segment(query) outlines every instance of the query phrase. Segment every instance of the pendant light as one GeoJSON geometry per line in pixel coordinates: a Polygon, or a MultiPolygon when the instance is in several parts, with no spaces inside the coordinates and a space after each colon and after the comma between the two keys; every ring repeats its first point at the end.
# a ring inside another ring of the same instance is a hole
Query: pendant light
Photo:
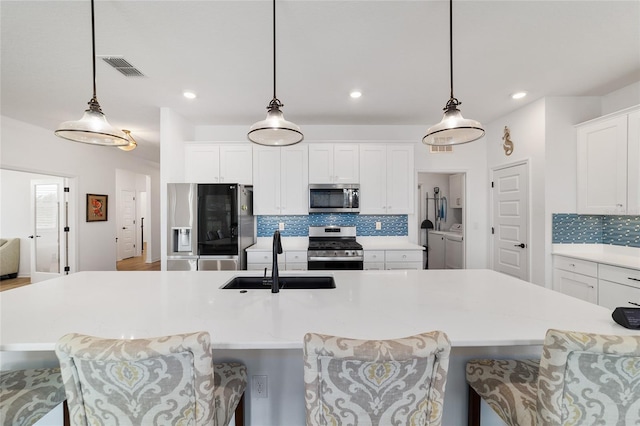
{"type": "Polygon", "coordinates": [[[462,144],[474,141],[480,138],[485,134],[484,130],[480,122],[470,119],[464,119],[458,107],[461,103],[454,97],[453,90],[453,16],[452,8],[454,0],[450,0],[450,69],[450,98],[444,109],[445,113],[441,122],[431,127],[427,130],[427,134],[423,137],[422,142],[427,145],[453,145],[462,144]]]}
{"type": "Polygon", "coordinates": [[[124,146],[118,146],[118,148],[124,151],[130,151],[134,150],[137,146],[137,142],[135,140],[131,135],[129,130],[127,130],[123,129],[122,132],[126,134],[127,139],[129,140],[129,144],[124,146]]]}
{"type": "Polygon", "coordinates": [[[88,103],[89,107],[84,113],[83,117],[77,121],[64,121],[54,133],[58,136],[73,141],[96,145],[121,147],[128,146],[130,142],[124,132],[111,126],[107,121],[105,116],[102,111],[96,96],[96,65],[95,42],[94,0],[91,0],[91,23],[92,33],[93,73],[93,96],[88,103]]]}
{"type": "Polygon", "coordinates": [[[257,122],[251,126],[247,136],[249,140],[260,145],[275,146],[281,146],[292,145],[301,142],[304,137],[300,130],[299,126],[291,122],[285,120],[281,109],[284,105],[276,98],[276,1],[273,0],[273,98],[267,108],[267,116],[265,120],[257,122]]]}

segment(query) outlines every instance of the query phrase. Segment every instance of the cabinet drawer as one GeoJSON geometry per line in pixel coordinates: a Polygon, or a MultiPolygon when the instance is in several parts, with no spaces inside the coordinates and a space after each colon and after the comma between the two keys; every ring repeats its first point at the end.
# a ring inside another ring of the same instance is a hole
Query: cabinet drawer
{"type": "Polygon", "coordinates": [[[385,256],[387,262],[421,262],[423,257],[422,251],[416,250],[395,250],[391,251],[386,251],[385,256]]]}
{"type": "Polygon", "coordinates": [[[307,251],[286,251],[285,254],[285,259],[287,263],[296,262],[302,262],[307,263],[307,251]]]}
{"type": "Polygon", "coordinates": [[[553,275],[553,287],[556,291],[593,303],[598,303],[598,280],[597,278],[562,270],[555,268],[553,275]]]}
{"type": "Polygon", "coordinates": [[[582,260],[561,256],[554,256],[554,267],[558,269],[577,273],[589,276],[596,277],[598,276],[598,264],[593,262],[582,260]]]}
{"type": "Polygon", "coordinates": [[[639,288],[622,285],[604,280],[599,280],[598,285],[598,304],[605,307],[613,310],[617,307],[630,307],[629,302],[640,303],[640,290],[639,288]]]}
{"type": "Polygon", "coordinates": [[[364,254],[364,262],[384,262],[385,258],[385,252],[383,251],[366,251],[365,249],[364,254]]]}
{"type": "Polygon", "coordinates": [[[247,251],[247,263],[272,263],[272,253],[267,251],[247,251]]]}
{"type": "Polygon", "coordinates": [[[384,270],[385,266],[384,262],[364,262],[363,266],[363,270],[384,270]]]}
{"type": "Polygon", "coordinates": [[[424,268],[421,262],[390,262],[392,263],[387,262],[385,265],[385,270],[420,270],[424,268]]]}
{"type": "Polygon", "coordinates": [[[640,270],[636,270],[608,265],[600,264],[598,277],[601,279],[633,287],[640,288],[640,270]]]}

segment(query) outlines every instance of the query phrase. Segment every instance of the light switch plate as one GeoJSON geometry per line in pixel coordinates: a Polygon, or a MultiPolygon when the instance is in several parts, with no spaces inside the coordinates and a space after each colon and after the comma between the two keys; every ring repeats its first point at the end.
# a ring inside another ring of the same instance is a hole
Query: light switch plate
{"type": "Polygon", "coordinates": [[[381,222],[376,222],[375,225],[375,229],[377,230],[381,230],[381,222]]]}
{"type": "Polygon", "coordinates": [[[279,228],[277,228],[281,231],[283,231],[285,229],[285,225],[284,222],[279,222],[279,228]]]}

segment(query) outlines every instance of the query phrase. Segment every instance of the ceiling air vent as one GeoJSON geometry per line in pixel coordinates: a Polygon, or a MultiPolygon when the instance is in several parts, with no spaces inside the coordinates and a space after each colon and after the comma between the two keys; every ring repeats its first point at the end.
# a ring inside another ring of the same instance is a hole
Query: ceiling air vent
{"type": "Polygon", "coordinates": [[[122,57],[102,57],[103,61],[110,65],[121,73],[127,77],[144,77],[144,74],[122,57]]]}
{"type": "Polygon", "coordinates": [[[453,151],[453,146],[449,145],[439,145],[441,146],[435,145],[430,145],[429,148],[429,152],[434,154],[447,153],[452,153],[453,151]]]}

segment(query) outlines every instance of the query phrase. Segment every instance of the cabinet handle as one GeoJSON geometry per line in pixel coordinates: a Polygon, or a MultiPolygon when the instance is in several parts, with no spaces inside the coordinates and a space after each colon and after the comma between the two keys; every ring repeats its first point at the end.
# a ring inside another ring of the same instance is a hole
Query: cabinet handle
{"type": "Polygon", "coordinates": [[[640,282],[640,279],[632,277],[628,277],[628,279],[635,281],[640,282]]]}
{"type": "Polygon", "coordinates": [[[575,264],[572,263],[568,265],[571,267],[575,267],[575,264]]]}

